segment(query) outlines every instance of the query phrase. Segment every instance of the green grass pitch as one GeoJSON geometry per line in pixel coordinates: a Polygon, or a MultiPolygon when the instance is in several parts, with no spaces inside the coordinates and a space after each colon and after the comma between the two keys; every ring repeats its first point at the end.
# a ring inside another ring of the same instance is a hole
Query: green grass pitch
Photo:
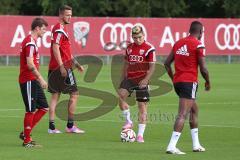
{"type": "MultiPolygon", "coordinates": [[[[169,160],[173,159],[196,160],[224,160],[229,159],[234,160],[238,160],[240,156],[239,150],[240,144],[239,136],[240,132],[240,64],[209,64],[208,66],[211,78],[212,88],[211,92],[204,92],[203,81],[200,77],[200,83],[198,93],[198,102],[200,110],[199,117],[200,140],[202,144],[207,150],[205,153],[193,153],[189,127],[188,123],[185,124],[184,130],[177,146],[188,154],[181,156],[170,155],[164,154],[171,135],[174,121],[174,117],[177,113],[178,101],[177,97],[173,91],[161,96],[152,98],[149,107],[149,115],[154,115],[149,121],[145,133],[145,144],[131,143],[120,143],[120,132],[123,122],[121,118],[121,113],[117,106],[113,111],[95,119],[82,122],[77,122],[78,126],[86,130],[86,135],[68,134],[50,135],[47,133],[48,123],[48,114],[33,131],[33,139],[43,145],[44,148],[26,149],[21,146],[22,141],[17,137],[22,128],[24,108],[20,93],[18,82],[19,67],[0,67],[0,79],[1,85],[0,100],[1,104],[0,109],[0,160],[58,160],[62,159],[103,160],[134,160],[169,160]]],[[[82,80],[83,74],[74,73],[78,80],[78,85],[97,89],[101,89],[116,95],[110,79],[110,66],[106,64],[103,68],[99,76],[94,84],[87,83],[82,80]]],[[[80,96],[78,101],[77,112],[84,112],[90,110],[102,102],[93,98],[80,96]]],[[[137,106],[132,106],[131,110],[135,123],[134,129],[137,133],[137,106]]],[[[57,128],[63,131],[67,123],[57,118],[56,121],[57,128]]],[[[42,67],[41,71],[46,79],[47,73],[47,67],[42,67]]],[[[168,77],[165,74],[161,79],[170,82],[168,77]]],[[[61,99],[66,99],[68,96],[62,96],[61,99]]],[[[46,94],[49,100],[49,93],[46,94]]]]}

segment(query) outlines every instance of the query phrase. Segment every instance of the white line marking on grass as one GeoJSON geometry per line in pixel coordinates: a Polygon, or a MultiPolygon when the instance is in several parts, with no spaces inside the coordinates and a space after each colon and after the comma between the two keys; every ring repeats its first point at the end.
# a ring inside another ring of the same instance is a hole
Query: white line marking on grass
{"type": "Polygon", "coordinates": [[[240,127],[239,126],[229,125],[230,126],[224,125],[201,125],[199,126],[206,127],[210,127],[223,128],[235,128],[240,129],[240,127]]]}
{"type": "MultiPolygon", "coordinates": [[[[202,127],[209,127],[224,128],[236,128],[240,129],[240,128],[239,126],[229,125],[213,125],[209,124],[211,125],[199,125],[202,127]]],[[[124,121],[109,120],[104,120],[98,119],[100,120],[91,120],[89,121],[102,122],[106,122],[119,123],[123,123],[124,121]]],[[[168,125],[173,125],[174,123],[169,124],[171,123],[161,122],[148,122],[148,124],[153,124],[168,125]]],[[[187,121],[186,123],[188,123],[187,121]]]]}
{"type": "Polygon", "coordinates": [[[23,116],[0,116],[0,118],[23,118],[23,116]]]}
{"type": "MultiPolygon", "coordinates": [[[[218,103],[214,102],[200,103],[196,103],[199,105],[235,105],[240,104],[240,102],[236,101],[237,102],[216,102],[218,103]]],[[[149,106],[178,106],[178,103],[174,103],[164,104],[158,103],[160,104],[151,104],[151,102],[149,106]]]]}
{"type": "MultiPolygon", "coordinates": [[[[219,103],[212,102],[202,103],[198,103],[198,105],[235,105],[240,104],[240,102],[236,101],[237,102],[217,102],[219,103]]],[[[178,103],[174,103],[164,104],[158,103],[160,104],[150,104],[150,106],[161,106],[159,107],[164,106],[174,106],[176,105],[177,107],[178,103]]],[[[21,111],[25,109],[14,108],[10,108],[12,109],[0,109],[0,112],[9,111],[21,111]]],[[[77,109],[91,109],[96,108],[96,106],[92,106],[86,107],[77,106],[77,109]]]]}
{"type": "MultiPolygon", "coordinates": [[[[212,128],[210,127],[217,128],[231,128],[240,129],[240,127],[239,126],[229,125],[218,125],[208,124],[210,125],[206,124],[200,125],[202,127],[208,127],[212,128]]],[[[94,119],[96,120],[91,120],[88,122],[104,122],[119,123],[123,123],[124,121],[111,120],[105,119],[106,120],[102,119],[94,119]]],[[[167,125],[171,125],[172,127],[173,123],[169,124],[171,123],[161,122],[148,122],[148,124],[154,124],[167,125]]],[[[0,118],[23,118],[23,116],[0,116],[0,118]]],[[[47,119],[46,117],[43,119],[47,119]]]]}
{"type": "Polygon", "coordinates": [[[16,109],[0,109],[0,111],[16,111],[20,110],[20,111],[25,109],[18,109],[14,108],[16,109]]]}

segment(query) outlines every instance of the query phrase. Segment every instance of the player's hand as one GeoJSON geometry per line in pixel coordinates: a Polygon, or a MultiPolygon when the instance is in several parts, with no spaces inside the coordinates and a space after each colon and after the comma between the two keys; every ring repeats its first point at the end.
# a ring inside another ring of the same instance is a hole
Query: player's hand
{"type": "Polygon", "coordinates": [[[148,84],[148,80],[146,79],[144,79],[140,81],[139,84],[139,88],[146,88],[148,84]]]}
{"type": "Polygon", "coordinates": [[[43,89],[47,89],[48,87],[48,85],[46,81],[44,79],[41,85],[41,86],[43,89]]]}
{"type": "Polygon", "coordinates": [[[84,67],[83,66],[79,64],[78,66],[77,64],[77,69],[81,72],[85,71],[84,70],[84,67]]]}
{"type": "Polygon", "coordinates": [[[205,82],[205,91],[210,91],[210,89],[211,87],[209,82],[205,82]]]}
{"type": "Polygon", "coordinates": [[[43,89],[47,89],[48,87],[48,85],[46,81],[41,77],[39,78],[39,82],[41,86],[43,89]]]}
{"type": "Polygon", "coordinates": [[[67,77],[67,71],[63,65],[61,65],[60,68],[61,76],[63,77],[67,77]]]}

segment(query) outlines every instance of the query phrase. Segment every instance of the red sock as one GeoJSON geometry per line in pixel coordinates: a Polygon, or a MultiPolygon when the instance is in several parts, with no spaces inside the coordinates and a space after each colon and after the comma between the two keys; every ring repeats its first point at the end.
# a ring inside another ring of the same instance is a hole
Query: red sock
{"type": "Polygon", "coordinates": [[[24,122],[24,134],[25,136],[24,143],[27,143],[31,141],[31,136],[30,138],[31,129],[33,128],[31,128],[33,120],[34,115],[35,114],[31,112],[27,112],[25,113],[24,122]]]}
{"type": "Polygon", "coordinates": [[[32,130],[35,126],[47,112],[47,110],[45,109],[38,109],[37,113],[36,111],[33,118],[32,128],[32,130]]]}

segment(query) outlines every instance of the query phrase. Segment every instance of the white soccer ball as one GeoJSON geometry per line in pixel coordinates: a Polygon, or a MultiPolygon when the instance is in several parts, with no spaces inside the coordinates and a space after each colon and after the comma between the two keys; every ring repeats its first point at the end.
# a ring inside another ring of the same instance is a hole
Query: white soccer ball
{"type": "Polygon", "coordinates": [[[121,141],[124,142],[134,142],[136,138],[136,133],[131,129],[124,129],[126,130],[122,130],[121,133],[121,141]]]}

